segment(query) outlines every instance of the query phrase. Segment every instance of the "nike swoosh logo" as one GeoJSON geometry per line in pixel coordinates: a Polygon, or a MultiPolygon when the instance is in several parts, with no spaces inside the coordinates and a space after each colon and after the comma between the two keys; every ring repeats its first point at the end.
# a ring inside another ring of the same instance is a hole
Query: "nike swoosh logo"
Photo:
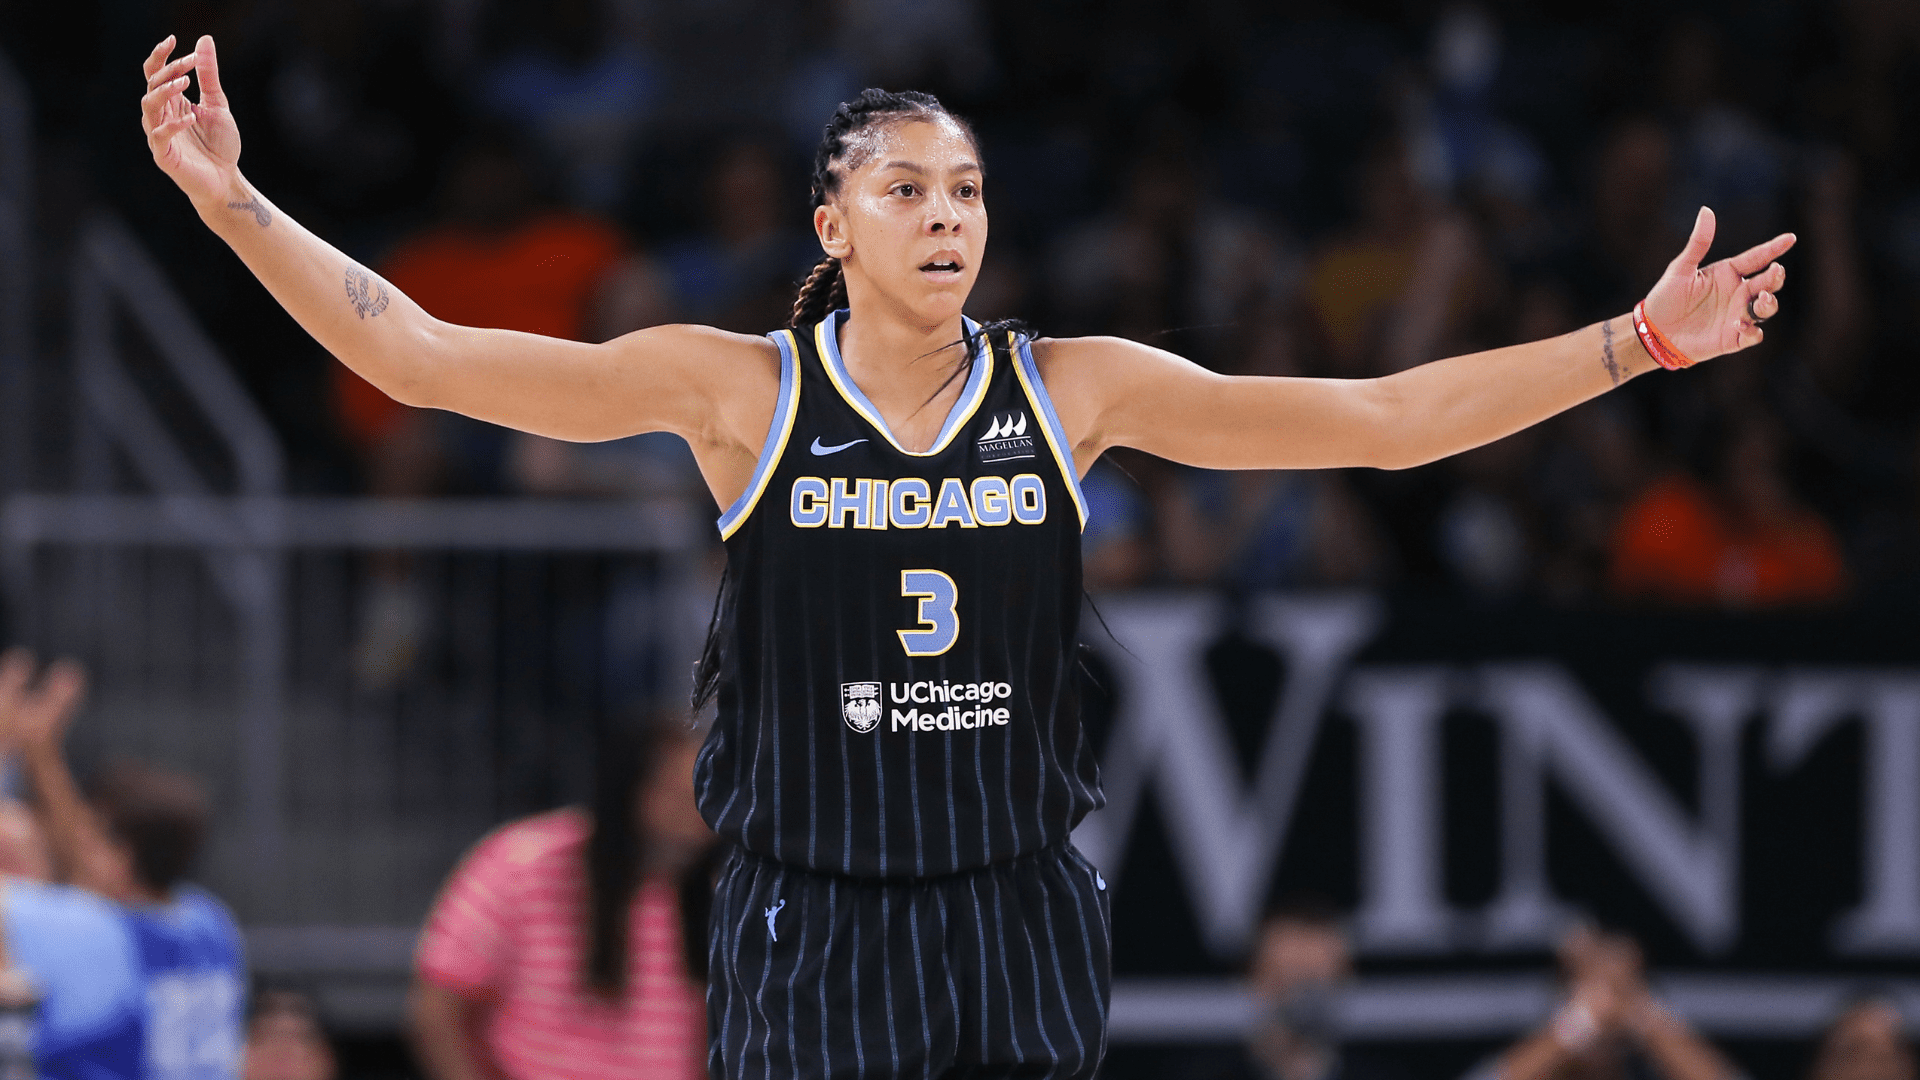
{"type": "Polygon", "coordinates": [[[811,453],[816,456],[824,456],[833,454],[855,445],[869,441],[865,438],[857,439],[841,444],[833,446],[824,446],[819,437],[815,437],[810,447],[811,453]]]}

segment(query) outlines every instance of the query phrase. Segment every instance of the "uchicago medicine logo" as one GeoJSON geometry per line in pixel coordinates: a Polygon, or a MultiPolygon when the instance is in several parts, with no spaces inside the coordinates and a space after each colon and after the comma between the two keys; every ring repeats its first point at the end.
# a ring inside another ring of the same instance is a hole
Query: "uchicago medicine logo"
{"type": "MultiPolygon", "coordinates": [[[[957,683],[945,680],[925,680],[916,682],[888,684],[888,696],[895,706],[888,731],[941,732],[973,730],[1010,724],[1011,708],[995,704],[1011,700],[1014,691],[1010,683],[990,681],[957,683]]],[[[863,735],[875,731],[883,718],[882,682],[857,682],[841,684],[842,716],[850,729],[863,735]]]]}
{"type": "Polygon", "coordinates": [[[854,732],[863,734],[872,732],[878,725],[882,716],[881,683],[876,681],[847,683],[841,686],[843,719],[854,732]]]}

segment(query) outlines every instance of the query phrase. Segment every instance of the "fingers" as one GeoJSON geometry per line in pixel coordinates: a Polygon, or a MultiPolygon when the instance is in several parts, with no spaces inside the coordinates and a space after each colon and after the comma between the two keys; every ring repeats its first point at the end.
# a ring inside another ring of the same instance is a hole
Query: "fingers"
{"type": "Polygon", "coordinates": [[[173,35],[169,35],[155,46],[143,63],[143,75],[151,80],[154,75],[165,62],[166,57],[171,53],[176,40],[173,35]]]}
{"type": "Polygon", "coordinates": [[[189,53],[172,61],[149,75],[147,84],[149,91],[163,83],[171,81],[192,69],[200,63],[201,59],[197,53],[189,53]]]}
{"type": "Polygon", "coordinates": [[[1716,229],[1716,219],[1710,208],[1702,206],[1697,215],[1690,237],[1680,253],[1670,265],[1669,272],[1689,274],[1696,270],[1710,249],[1716,229]]]}
{"type": "Polygon", "coordinates": [[[1747,340],[1747,331],[1757,334],[1761,331],[1757,323],[1771,318],[1779,312],[1780,306],[1776,291],[1784,284],[1786,273],[1784,267],[1778,263],[1772,263],[1763,271],[1746,278],[1744,285],[1747,311],[1752,317],[1742,319],[1741,335],[1743,346],[1758,343],[1760,337],[1747,340]]]}
{"type": "Polygon", "coordinates": [[[197,62],[201,87],[200,103],[219,105],[225,101],[218,68],[217,54],[214,39],[209,35],[203,35],[197,40],[194,55],[197,62]]]}
{"type": "Polygon", "coordinates": [[[1773,239],[1749,249],[1728,260],[1735,271],[1745,277],[1753,274],[1779,257],[1794,246],[1797,240],[1796,234],[1783,233],[1773,239]]]}
{"type": "Polygon", "coordinates": [[[190,78],[183,75],[160,85],[143,96],[141,100],[143,122],[150,139],[157,139],[178,130],[183,116],[190,120],[191,114],[176,106],[184,100],[184,94],[190,78]]]}

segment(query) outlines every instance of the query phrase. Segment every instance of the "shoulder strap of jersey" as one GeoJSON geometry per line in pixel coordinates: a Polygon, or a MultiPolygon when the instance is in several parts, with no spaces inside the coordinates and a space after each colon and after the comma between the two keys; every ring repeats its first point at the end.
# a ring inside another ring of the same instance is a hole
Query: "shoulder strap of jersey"
{"type": "Polygon", "coordinates": [[[1010,330],[1007,334],[1008,350],[1014,361],[1013,367],[1022,388],[1037,418],[1061,475],[1074,500],[1083,531],[1088,521],[1088,509],[1069,442],[1052,404],[1031,353],[1030,339],[1010,330]]]}
{"type": "Polygon", "coordinates": [[[731,537],[750,516],[765,490],[787,446],[798,411],[799,396],[802,380],[799,369],[798,344],[793,330],[780,330],[768,335],[778,345],[780,356],[780,383],[775,410],[752,477],[747,487],[717,522],[723,542],[731,537]]]}

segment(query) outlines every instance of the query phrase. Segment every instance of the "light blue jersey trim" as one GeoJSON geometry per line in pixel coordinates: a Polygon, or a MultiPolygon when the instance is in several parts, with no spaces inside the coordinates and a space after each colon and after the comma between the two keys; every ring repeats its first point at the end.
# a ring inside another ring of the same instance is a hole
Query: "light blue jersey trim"
{"type": "Polygon", "coordinates": [[[1083,532],[1088,520],[1087,503],[1069,443],[1046,390],[1030,351],[1030,341],[1023,335],[1009,333],[1009,341],[1015,357],[1016,372],[1029,400],[1041,418],[1043,432],[1052,450],[1054,458],[1074,498],[1083,532]]]}
{"type": "MultiPolygon", "coordinates": [[[[983,342],[970,371],[968,379],[931,448],[922,452],[908,451],[889,430],[880,412],[863,393],[846,370],[838,348],[837,331],[839,322],[848,313],[846,308],[830,314],[816,326],[816,343],[829,378],[849,404],[879,432],[896,450],[913,457],[931,457],[943,451],[975,413],[984,399],[992,375],[993,353],[983,342]]],[[[963,315],[964,331],[969,341],[973,341],[979,325],[963,315]]]]}
{"type": "Polygon", "coordinates": [[[730,538],[750,515],[760,499],[789,440],[796,417],[801,380],[797,369],[796,344],[790,330],[782,330],[769,335],[778,346],[781,354],[780,385],[776,409],[752,478],[747,488],[717,521],[723,541],[730,538]]]}

